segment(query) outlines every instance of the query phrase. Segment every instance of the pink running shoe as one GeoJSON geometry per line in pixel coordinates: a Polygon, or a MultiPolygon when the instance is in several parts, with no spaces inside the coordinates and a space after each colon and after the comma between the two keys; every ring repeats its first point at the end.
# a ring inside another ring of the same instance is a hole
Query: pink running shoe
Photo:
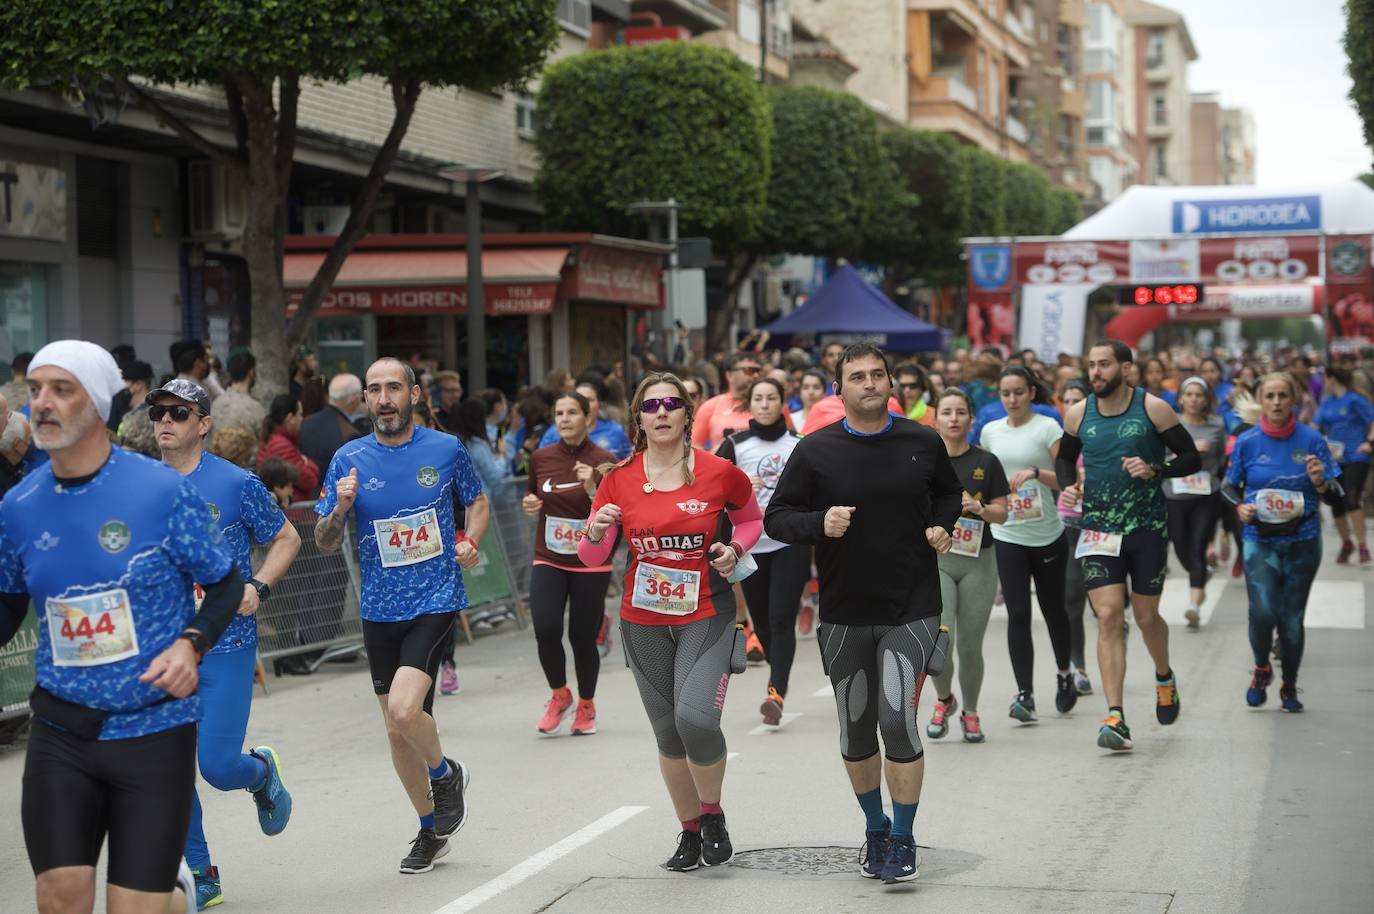
{"type": "Polygon", "coordinates": [[[554,692],[545,707],[544,713],[537,725],[538,731],[545,734],[554,734],[560,729],[573,705],[573,697],[569,688],[565,687],[554,692]]]}
{"type": "Polygon", "coordinates": [[[936,698],[932,715],[927,730],[928,737],[935,739],[943,738],[948,732],[948,717],[953,715],[959,706],[957,700],[952,694],[946,699],[936,698]]]}
{"type": "Polygon", "coordinates": [[[461,692],[461,686],[455,665],[446,661],[441,664],[440,681],[440,694],[445,695],[454,695],[461,692]]]}
{"type": "Polygon", "coordinates": [[[596,734],[597,730],[596,721],[596,710],[593,700],[579,699],[571,729],[571,735],[575,736],[596,734]]]}
{"type": "Polygon", "coordinates": [[[965,713],[960,716],[960,721],[963,732],[963,740],[970,743],[982,743],[985,739],[978,716],[965,713]]]}

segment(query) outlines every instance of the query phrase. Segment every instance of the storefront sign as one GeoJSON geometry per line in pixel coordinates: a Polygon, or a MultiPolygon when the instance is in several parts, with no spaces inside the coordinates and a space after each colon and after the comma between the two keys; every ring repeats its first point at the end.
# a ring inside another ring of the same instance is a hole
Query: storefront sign
{"type": "MultiPolygon", "coordinates": [[[[326,294],[320,311],[321,315],[340,315],[363,311],[381,315],[460,314],[467,313],[468,291],[466,285],[437,285],[429,286],[367,287],[335,288],[326,294]]],[[[484,286],[486,314],[493,316],[544,314],[552,311],[558,287],[550,283],[532,284],[491,283],[484,286]]],[[[288,314],[294,313],[304,289],[289,290],[290,300],[288,314]]]]}
{"type": "Polygon", "coordinates": [[[1129,250],[1127,242],[1062,241],[1019,243],[1014,246],[1015,274],[1018,282],[1027,285],[1073,285],[1090,284],[1094,286],[1118,284],[1130,275],[1129,250]]]}
{"type": "Polygon", "coordinates": [[[559,296],[568,300],[594,300],[648,308],[662,307],[662,268],[659,255],[647,252],[629,251],[590,245],[578,245],[574,252],[575,265],[565,271],[559,296]]]}
{"type": "Polygon", "coordinates": [[[66,175],[60,168],[0,159],[0,236],[62,241],[67,238],[66,189],[66,175]]]}

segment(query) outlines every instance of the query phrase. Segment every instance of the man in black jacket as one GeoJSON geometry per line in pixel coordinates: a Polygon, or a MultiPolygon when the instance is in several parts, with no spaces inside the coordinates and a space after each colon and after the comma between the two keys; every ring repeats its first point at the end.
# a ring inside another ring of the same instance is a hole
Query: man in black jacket
{"type": "Polygon", "coordinates": [[[867,824],[862,875],[891,884],[915,879],[919,872],[913,829],[924,769],[917,717],[919,695],[936,648],[941,610],[937,554],[950,550],[951,532],[962,510],[962,487],[940,438],[931,430],[886,411],[893,383],[885,354],[869,343],[849,346],[836,363],[836,386],[847,417],[802,439],[784,469],[765,516],[766,533],[780,542],[814,544],[820,584],[819,646],[836,697],[841,725],[841,754],[867,824]],[[878,731],[885,747],[887,782],[893,798],[893,821],[882,812],[881,783],[884,767],[879,757],[878,731]]]}
{"type": "Polygon", "coordinates": [[[362,398],[362,385],[358,377],[351,374],[338,374],[330,382],[328,388],[329,402],[325,408],[308,417],[303,421],[298,438],[298,445],[301,451],[321,468],[322,474],[329,465],[336,451],[345,443],[365,435],[351,417],[357,412],[362,398]]]}

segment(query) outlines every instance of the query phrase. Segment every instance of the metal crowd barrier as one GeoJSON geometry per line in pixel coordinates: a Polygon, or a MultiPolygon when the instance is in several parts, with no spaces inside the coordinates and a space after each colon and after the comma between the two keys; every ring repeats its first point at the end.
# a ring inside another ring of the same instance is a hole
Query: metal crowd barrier
{"type": "Polygon", "coordinates": [[[483,631],[512,618],[522,630],[528,625],[527,606],[534,537],[533,524],[523,513],[520,503],[525,494],[527,477],[517,477],[500,481],[489,488],[487,494],[491,510],[488,531],[479,550],[479,563],[474,569],[463,570],[464,584],[470,606],[460,617],[466,640],[471,644],[474,630],[483,631]]]}
{"type": "MultiPolygon", "coordinates": [[[[300,550],[284,577],[273,587],[271,596],[260,608],[258,614],[259,658],[266,661],[294,655],[310,654],[309,666],[312,670],[328,660],[362,651],[363,644],[359,605],[360,581],[352,522],[345,529],[344,541],[336,552],[324,553],[315,545],[314,530],[318,517],[313,510],[315,501],[294,503],[285,513],[301,537],[300,550]]],[[[255,568],[265,552],[265,547],[256,547],[254,559],[255,568]]]]}

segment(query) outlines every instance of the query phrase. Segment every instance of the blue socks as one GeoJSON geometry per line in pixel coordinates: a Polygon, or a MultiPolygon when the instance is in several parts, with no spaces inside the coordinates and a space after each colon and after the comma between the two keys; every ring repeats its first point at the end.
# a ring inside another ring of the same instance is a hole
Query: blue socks
{"type": "Polygon", "coordinates": [[[914,841],[914,819],[919,804],[904,804],[893,801],[893,824],[891,834],[892,840],[914,841]]]}
{"type": "Polygon", "coordinates": [[[435,826],[435,818],[433,814],[420,817],[420,827],[423,829],[428,829],[433,830],[435,826]]]}
{"type": "Polygon", "coordinates": [[[438,768],[429,768],[428,773],[431,781],[437,781],[447,776],[450,770],[447,758],[444,758],[438,768]]]}
{"type": "Polygon", "coordinates": [[[866,831],[881,831],[885,829],[888,823],[888,819],[883,810],[881,789],[880,787],[866,793],[856,795],[857,800],[866,817],[866,831]]]}

